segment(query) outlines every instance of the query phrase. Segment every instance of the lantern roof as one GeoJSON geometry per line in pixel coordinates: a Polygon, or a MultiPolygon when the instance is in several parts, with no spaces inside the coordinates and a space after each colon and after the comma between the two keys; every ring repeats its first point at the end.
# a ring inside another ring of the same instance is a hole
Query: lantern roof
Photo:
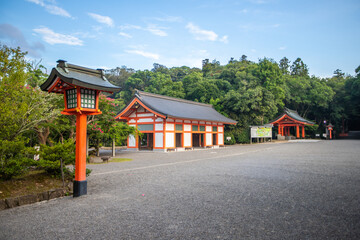
{"type": "Polygon", "coordinates": [[[57,67],[53,68],[48,78],[40,87],[44,91],[59,93],[63,93],[66,88],[78,86],[80,87],[97,90],[108,92],[115,92],[120,90],[120,88],[110,83],[106,78],[103,69],[92,69],[76,65],[70,64],[63,60],[57,60],[57,67]]]}

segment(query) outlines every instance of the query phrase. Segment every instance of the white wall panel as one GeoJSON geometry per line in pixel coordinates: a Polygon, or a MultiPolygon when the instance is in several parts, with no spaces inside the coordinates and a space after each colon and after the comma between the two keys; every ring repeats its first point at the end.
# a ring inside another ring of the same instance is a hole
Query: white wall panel
{"type": "Polygon", "coordinates": [[[206,132],[212,132],[212,126],[206,126],[206,132]]]}
{"type": "Polygon", "coordinates": [[[155,147],[163,147],[163,133],[155,133],[155,147]]]}
{"type": "Polygon", "coordinates": [[[184,147],[191,147],[191,133],[184,133],[184,147]]]}
{"type": "Polygon", "coordinates": [[[191,125],[184,125],[184,131],[191,131],[191,125]]]}
{"type": "Polygon", "coordinates": [[[174,133],[169,133],[167,132],[165,136],[166,137],[165,139],[166,143],[166,147],[175,147],[174,138],[175,134],[174,136],[174,133]]]}
{"type": "Polygon", "coordinates": [[[140,113],[136,116],[141,117],[150,117],[154,115],[153,113],[141,113],[140,115],[140,113]]]}
{"type": "Polygon", "coordinates": [[[218,145],[223,145],[224,143],[224,135],[221,133],[219,133],[218,136],[218,145]]]}
{"type": "Polygon", "coordinates": [[[135,119],[131,119],[130,121],[129,119],[129,123],[136,123],[136,120],[135,119]]]}
{"type": "Polygon", "coordinates": [[[155,131],[159,131],[163,130],[163,124],[155,124],[155,131]]]}
{"type": "Polygon", "coordinates": [[[141,118],[143,119],[138,119],[137,121],[138,123],[145,122],[151,122],[155,121],[151,118],[141,118]]]}
{"type": "Polygon", "coordinates": [[[212,134],[210,133],[206,133],[206,144],[207,146],[212,145],[212,134]]]}
{"type": "Polygon", "coordinates": [[[174,124],[168,123],[166,123],[166,128],[165,129],[170,131],[174,131],[174,124]]]}
{"type": "Polygon", "coordinates": [[[218,126],[218,132],[223,132],[223,127],[222,126],[218,126]]]}
{"type": "Polygon", "coordinates": [[[163,119],[161,118],[156,118],[156,120],[154,121],[159,122],[163,122],[163,119]]]}

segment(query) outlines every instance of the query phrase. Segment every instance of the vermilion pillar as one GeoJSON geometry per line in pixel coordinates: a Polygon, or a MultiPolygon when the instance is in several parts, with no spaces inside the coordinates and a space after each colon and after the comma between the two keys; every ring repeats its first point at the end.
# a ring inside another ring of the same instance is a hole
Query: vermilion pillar
{"type": "Polygon", "coordinates": [[[87,115],[85,114],[77,114],[76,117],[76,148],[75,171],[75,175],[74,188],[73,193],[74,191],[74,197],[76,197],[87,194],[86,168],[86,145],[87,123],[87,115]]]}
{"type": "Polygon", "coordinates": [[[305,126],[303,124],[302,129],[302,138],[305,138],[305,126]]]}
{"type": "Polygon", "coordinates": [[[299,127],[299,125],[296,125],[296,137],[299,138],[300,138],[299,127]]]}

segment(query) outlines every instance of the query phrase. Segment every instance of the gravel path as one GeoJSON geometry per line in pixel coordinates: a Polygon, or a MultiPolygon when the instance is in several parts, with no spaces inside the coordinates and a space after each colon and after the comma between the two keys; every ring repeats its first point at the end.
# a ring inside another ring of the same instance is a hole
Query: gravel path
{"type": "Polygon", "coordinates": [[[118,152],[118,157],[130,158],[134,160],[129,162],[88,165],[94,170],[88,180],[88,195],[77,198],[68,197],[2,211],[0,213],[0,239],[360,239],[360,141],[354,140],[276,143],[231,146],[224,149],[213,149],[183,152],[159,153],[148,152],[136,153],[122,151],[118,152]]]}

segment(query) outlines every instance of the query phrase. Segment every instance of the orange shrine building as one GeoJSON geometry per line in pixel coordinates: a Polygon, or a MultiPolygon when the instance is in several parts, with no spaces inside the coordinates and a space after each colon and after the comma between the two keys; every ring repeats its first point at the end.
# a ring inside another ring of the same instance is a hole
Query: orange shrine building
{"type": "Polygon", "coordinates": [[[216,148],[224,145],[224,124],[236,124],[237,122],[224,116],[216,111],[211,105],[177,98],[154,94],[136,90],[135,95],[129,104],[122,110],[118,114],[115,118],[120,121],[124,121],[130,126],[136,127],[142,134],[142,138],[132,135],[128,136],[127,147],[130,150],[145,150],[167,151],[172,150],[181,151],[198,147],[203,148],[216,148]]]}
{"type": "Polygon", "coordinates": [[[305,125],[309,125],[311,126],[315,124],[315,123],[305,119],[300,116],[296,111],[285,108],[283,113],[274,120],[269,123],[273,125],[274,127],[277,126],[278,130],[278,139],[285,139],[285,137],[290,137],[293,133],[296,138],[300,138],[300,130],[301,132],[301,138],[305,138],[305,125]]]}

